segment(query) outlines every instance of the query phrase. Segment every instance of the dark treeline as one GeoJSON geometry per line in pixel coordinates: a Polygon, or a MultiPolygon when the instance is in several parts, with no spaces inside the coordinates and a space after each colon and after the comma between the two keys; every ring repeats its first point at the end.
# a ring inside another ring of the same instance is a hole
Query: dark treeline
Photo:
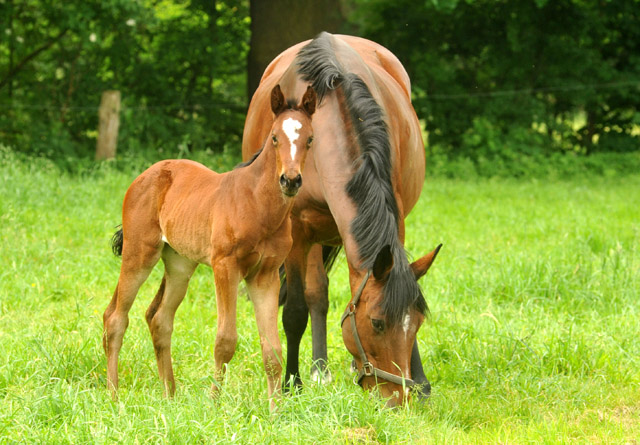
{"type": "MultiPolygon", "coordinates": [[[[412,79],[415,107],[428,132],[428,151],[434,159],[465,159],[477,166],[496,162],[523,161],[530,162],[567,153],[584,154],[639,151],[640,143],[640,0],[520,0],[498,1],[474,0],[341,0],[342,30],[378,41],[393,51],[404,63],[412,79]]],[[[42,0],[2,0],[0,10],[0,143],[17,151],[60,159],[93,157],[97,134],[97,109],[102,91],[116,89],[123,93],[118,153],[153,153],[160,157],[204,150],[238,152],[247,103],[247,66],[252,18],[256,25],[262,17],[250,17],[249,0],[137,0],[50,2],[42,0]]],[[[272,23],[273,27],[283,29],[283,41],[292,39],[286,23],[272,23]]],[[[336,11],[327,11],[335,24],[336,11]]]]}
{"type": "Polygon", "coordinates": [[[178,151],[206,149],[221,151],[227,143],[239,148],[246,107],[246,57],[248,50],[250,18],[247,1],[173,0],[152,1],[110,0],[88,0],[64,2],[37,0],[4,0],[0,5],[2,9],[2,28],[0,48],[0,141],[16,150],[41,154],[53,158],[94,156],[98,126],[98,108],[103,90],[121,90],[122,105],[118,152],[161,152],[160,156],[174,156],[178,151]]]}

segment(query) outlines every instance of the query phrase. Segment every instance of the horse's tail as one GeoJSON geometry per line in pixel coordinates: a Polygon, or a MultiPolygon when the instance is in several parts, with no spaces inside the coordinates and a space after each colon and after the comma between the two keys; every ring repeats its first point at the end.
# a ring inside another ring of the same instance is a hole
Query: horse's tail
{"type": "Polygon", "coordinates": [[[332,268],[339,253],[341,249],[341,246],[323,246],[323,262],[325,270],[328,274],[332,268]]]}
{"type": "MultiPolygon", "coordinates": [[[[323,264],[326,272],[328,274],[332,268],[339,253],[342,246],[328,246],[322,245],[323,260],[323,264]]],[[[287,290],[286,275],[284,265],[280,269],[280,276],[281,286],[279,294],[279,305],[281,306],[285,304],[287,297],[287,290]]]]}
{"type": "Polygon", "coordinates": [[[283,263],[281,266],[279,270],[279,274],[281,285],[279,293],[279,306],[283,306],[285,304],[287,295],[287,287],[285,267],[283,263]]]}
{"type": "Polygon", "coordinates": [[[123,232],[122,225],[118,225],[119,229],[114,234],[111,239],[111,246],[113,253],[117,256],[121,256],[122,254],[123,242],[123,232]]]}

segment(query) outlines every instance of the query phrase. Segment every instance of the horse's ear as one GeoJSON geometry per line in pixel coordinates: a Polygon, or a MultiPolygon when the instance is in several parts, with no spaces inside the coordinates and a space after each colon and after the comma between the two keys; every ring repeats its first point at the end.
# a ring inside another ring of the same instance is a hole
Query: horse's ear
{"type": "Polygon", "coordinates": [[[279,84],[278,84],[272,89],[271,96],[271,108],[274,114],[277,115],[285,109],[287,105],[279,84]]]}
{"type": "Polygon", "coordinates": [[[391,245],[385,245],[378,253],[375,260],[372,270],[374,276],[377,281],[386,281],[393,266],[394,262],[393,256],[391,252],[391,245]]]}
{"type": "Polygon", "coordinates": [[[316,107],[317,96],[315,91],[312,86],[308,86],[306,91],[302,99],[301,104],[301,108],[305,110],[306,113],[310,116],[314,114],[316,107]]]}
{"type": "Polygon", "coordinates": [[[426,273],[432,264],[443,244],[439,244],[433,251],[417,260],[411,264],[414,275],[417,280],[426,274],[426,273]]]}

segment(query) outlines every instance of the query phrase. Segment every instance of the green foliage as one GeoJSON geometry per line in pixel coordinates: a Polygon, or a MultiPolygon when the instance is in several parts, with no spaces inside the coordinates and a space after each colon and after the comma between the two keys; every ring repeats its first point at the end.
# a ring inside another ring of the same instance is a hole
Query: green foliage
{"type": "Polygon", "coordinates": [[[106,2],[92,0],[59,4],[37,0],[17,1],[5,0],[2,5],[7,14],[2,14],[0,50],[0,89],[3,111],[0,115],[0,139],[22,152],[39,154],[56,159],[91,157],[95,150],[98,105],[103,90],[116,89],[122,91],[122,109],[118,152],[162,151],[168,157],[190,149],[222,151],[228,146],[238,150],[246,103],[245,55],[248,50],[248,2],[195,0],[188,2],[165,0],[160,2],[122,0],[106,2]]]}
{"type": "Polygon", "coordinates": [[[426,163],[428,175],[468,178],[481,177],[564,178],[602,176],[611,177],[637,174],[640,170],[640,151],[616,152],[615,150],[594,152],[588,156],[577,153],[550,149],[544,136],[521,127],[512,127],[504,134],[488,119],[483,117],[474,119],[472,128],[463,134],[462,147],[458,153],[451,153],[439,145],[428,147],[426,163]]]}
{"type": "Polygon", "coordinates": [[[390,48],[405,65],[412,80],[415,107],[419,116],[425,120],[430,142],[440,152],[468,159],[481,171],[488,157],[509,164],[513,158],[526,158],[533,155],[546,156],[551,152],[591,154],[597,152],[637,152],[640,142],[638,110],[640,106],[640,57],[637,50],[640,45],[640,2],[633,0],[590,2],[575,0],[541,1],[488,1],[484,0],[415,2],[411,1],[360,0],[353,17],[361,26],[364,35],[390,48]]]}
{"type": "MultiPolygon", "coordinates": [[[[430,402],[391,411],[351,382],[350,357],[342,342],[339,320],[349,297],[348,267],[340,257],[331,276],[328,333],[330,367],[335,381],[326,387],[309,384],[300,393],[284,397],[275,415],[269,413],[259,342],[252,306],[241,291],[238,306],[239,344],[219,399],[209,398],[216,327],[216,308],[210,268],[200,267],[193,276],[187,297],[177,312],[172,348],[178,389],[175,399],[164,400],[144,314],[160,282],[162,266],[157,267],[134,303],[120,359],[120,402],[112,402],[106,389],[105,360],[101,342],[103,313],[117,280],[121,262],[109,250],[109,240],[119,220],[123,193],[139,172],[106,161],[72,176],[48,159],[31,157],[0,147],[0,239],[4,250],[0,260],[0,442],[89,443],[127,442],[176,443],[503,443],[632,442],[640,436],[640,323],[640,176],[592,177],[560,181],[435,178],[427,181],[421,198],[406,222],[407,247],[416,257],[444,242],[436,262],[422,282],[432,315],[419,332],[418,339],[433,392],[430,402]]],[[[308,328],[301,348],[303,371],[311,362],[311,336],[308,328]]]]}
{"type": "MultiPolygon", "coordinates": [[[[574,155],[599,155],[583,165],[598,164],[604,153],[637,153],[640,146],[640,30],[640,0],[601,1],[563,0],[510,1],[466,0],[355,0],[348,9],[352,12],[348,29],[386,45],[401,59],[411,77],[414,105],[427,130],[430,160],[449,176],[455,168],[479,176],[538,176],[558,170],[557,165],[575,165],[574,155]]],[[[93,157],[97,135],[97,110],[103,90],[118,89],[123,93],[118,151],[120,156],[155,159],[182,156],[197,156],[198,152],[239,153],[246,104],[246,66],[250,22],[248,0],[189,0],[134,0],[66,2],[62,4],[40,0],[0,0],[0,141],[21,152],[47,156],[71,171],[93,157]]],[[[635,154],[630,156],[633,166],[637,165],[635,154]]]]}

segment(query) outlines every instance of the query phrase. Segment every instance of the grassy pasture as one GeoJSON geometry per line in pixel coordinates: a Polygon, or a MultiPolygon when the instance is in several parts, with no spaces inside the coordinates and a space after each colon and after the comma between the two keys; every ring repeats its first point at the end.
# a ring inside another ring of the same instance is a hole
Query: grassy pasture
{"type": "MultiPolygon", "coordinates": [[[[342,260],[331,274],[329,353],[334,382],[326,387],[309,385],[301,393],[284,397],[275,416],[269,413],[256,328],[251,305],[242,294],[239,303],[239,344],[220,398],[209,399],[216,316],[211,270],[199,268],[176,318],[173,347],[178,393],[174,400],[163,399],[144,313],[161,279],[161,266],[157,267],[135,302],[120,359],[121,400],[112,403],[105,388],[105,361],[101,346],[101,317],[117,279],[120,261],[110,253],[108,241],[120,219],[121,197],[136,173],[123,173],[107,165],[85,174],[66,175],[44,160],[19,160],[8,151],[0,151],[0,432],[0,441],[69,443],[144,442],[332,443],[401,442],[632,442],[640,439],[640,176],[543,181],[430,179],[407,223],[407,249],[417,257],[442,242],[443,251],[422,284],[431,309],[431,319],[418,333],[424,364],[434,389],[430,402],[390,411],[350,382],[349,355],[342,343],[338,320],[348,300],[347,271],[342,260]]],[[[311,346],[309,329],[303,340],[303,364],[310,367],[311,346]]]]}

